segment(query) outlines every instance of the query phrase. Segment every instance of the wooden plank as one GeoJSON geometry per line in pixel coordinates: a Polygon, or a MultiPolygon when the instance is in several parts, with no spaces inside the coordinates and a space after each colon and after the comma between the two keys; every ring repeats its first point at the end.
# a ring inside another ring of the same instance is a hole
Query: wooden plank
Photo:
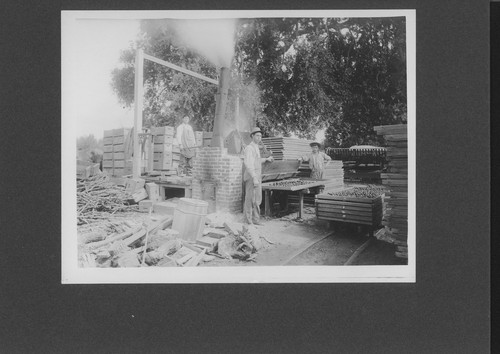
{"type": "Polygon", "coordinates": [[[345,201],[359,203],[369,203],[369,204],[378,202],[377,200],[378,198],[381,202],[382,201],[383,195],[371,199],[365,198],[348,197],[340,196],[334,196],[326,194],[320,194],[315,197],[319,200],[322,199],[326,200],[330,200],[345,201]]]}
{"type": "Polygon", "coordinates": [[[375,205],[382,205],[381,201],[376,203],[360,203],[348,201],[333,200],[327,199],[318,199],[316,195],[316,202],[319,206],[320,204],[324,205],[328,205],[349,208],[364,209],[371,210],[374,204],[375,205]]]}
{"type": "Polygon", "coordinates": [[[124,144],[125,140],[125,137],[123,136],[115,136],[113,139],[113,145],[122,144],[124,144]]]}
{"type": "MultiPolygon", "coordinates": [[[[148,226],[147,230],[148,230],[150,234],[151,234],[161,229],[163,230],[164,229],[172,224],[173,219],[170,215],[156,222],[154,222],[148,226]]],[[[142,229],[124,240],[124,245],[129,246],[146,235],[146,229],[142,227],[142,229]]]]}
{"type": "Polygon", "coordinates": [[[371,221],[359,220],[355,220],[342,218],[334,217],[330,216],[318,215],[318,219],[323,220],[338,221],[350,223],[366,225],[373,225],[373,222],[371,221]]]}
{"type": "Polygon", "coordinates": [[[142,229],[142,225],[113,236],[109,237],[102,241],[94,242],[86,244],[85,247],[89,249],[90,250],[99,248],[107,245],[113,242],[124,239],[138,232],[142,229]]]}
{"type": "MultiPolygon", "coordinates": [[[[368,211],[360,211],[348,210],[332,209],[324,207],[325,206],[318,205],[317,208],[318,213],[336,215],[344,217],[344,215],[347,217],[359,217],[372,219],[375,214],[370,210],[368,211]]],[[[380,217],[381,215],[381,210],[379,213],[380,217]]]]}
{"type": "Polygon", "coordinates": [[[176,70],[194,77],[198,78],[216,85],[219,85],[219,82],[217,80],[213,79],[207,77],[187,69],[181,67],[163,60],[154,57],[147,54],[144,54],[144,58],[159,64],[162,65],[166,66],[172,69],[176,70]]]}
{"type": "Polygon", "coordinates": [[[380,175],[382,179],[394,180],[395,179],[403,179],[407,180],[408,179],[408,175],[407,174],[397,173],[381,173],[380,175]]]}
{"type": "Polygon", "coordinates": [[[124,160],[125,158],[125,153],[121,152],[114,152],[113,155],[113,160],[124,160]]]}
{"type": "Polygon", "coordinates": [[[111,152],[104,152],[103,155],[103,160],[113,160],[113,153],[111,152]]]}
{"type": "MultiPolygon", "coordinates": [[[[407,134],[392,134],[388,135],[384,135],[384,139],[385,139],[388,141],[400,142],[409,140],[408,139],[407,134]]],[[[379,135],[381,135],[380,133],[379,135]]]]}
{"type": "Polygon", "coordinates": [[[325,210],[329,210],[341,212],[342,211],[347,211],[371,213],[383,210],[383,206],[381,205],[374,205],[370,207],[355,207],[343,205],[335,205],[323,203],[316,203],[317,206],[325,210]]]}

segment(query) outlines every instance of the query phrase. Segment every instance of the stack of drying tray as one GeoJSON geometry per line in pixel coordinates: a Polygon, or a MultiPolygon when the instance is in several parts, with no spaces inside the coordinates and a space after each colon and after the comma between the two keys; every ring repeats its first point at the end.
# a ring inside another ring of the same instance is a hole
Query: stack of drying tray
{"type": "Polygon", "coordinates": [[[313,141],[301,139],[288,137],[268,137],[262,139],[263,144],[265,145],[268,150],[272,151],[273,156],[275,160],[288,160],[297,159],[311,153],[311,148],[309,144],[313,141]]]}

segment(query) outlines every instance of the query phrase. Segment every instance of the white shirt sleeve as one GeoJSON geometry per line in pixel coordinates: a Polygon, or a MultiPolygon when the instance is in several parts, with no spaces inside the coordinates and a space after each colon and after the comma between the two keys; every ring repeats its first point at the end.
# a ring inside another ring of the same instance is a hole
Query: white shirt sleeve
{"type": "Polygon", "coordinates": [[[182,124],[177,127],[176,138],[180,146],[182,139],[183,126],[182,124]]]}
{"type": "Polygon", "coordinates": [[[253,179],[254,178],[256,177],[255,167],[254,169],[255,161],[254,150],[252,145],[248,145],[245,149],[245,153],[244,164],[247,171],[253,179]]]}

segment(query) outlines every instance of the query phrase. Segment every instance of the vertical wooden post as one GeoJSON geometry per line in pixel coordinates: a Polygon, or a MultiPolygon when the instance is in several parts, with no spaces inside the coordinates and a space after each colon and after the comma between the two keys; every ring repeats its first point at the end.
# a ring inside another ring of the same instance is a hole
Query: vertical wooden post
{"type": "Polygon", "coordinates": [[[270,190],[265,189],[265,216],[271,216],[270,203],[270,190]]]}
{"type": "Polygon", "coordinates": [[[303,212],[304,198],[304,192],[303,190],[299,190],[298,195],[299,193],[299,217],[301,220],[303,212]]]}
{"type": "Polygon", "coordinates": [[[143,51],[139,48],[136,53],[135,64],[135,72],[134,95],[134,127],[133,134],[134,132],[133,140],[134,144],[133,155],[133,178],[139,178],[141,175],[141,147],[139,139],[139,133],[142,133],[142,123],[143,101],[143,62],[144,64],[143,51]]]}
{"type": "Polygon", "coordinates": [[[148,161],[147,166],[147,172],[152,172],[153,170],[154,147],[154,138],[152,134],[149,134],[147,140],[148,153],[147,160],[148,161]]]}

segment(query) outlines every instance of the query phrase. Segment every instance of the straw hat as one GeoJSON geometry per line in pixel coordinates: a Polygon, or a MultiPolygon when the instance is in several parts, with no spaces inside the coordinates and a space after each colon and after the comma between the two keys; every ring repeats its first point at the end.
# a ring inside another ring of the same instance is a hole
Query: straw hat
{"type": "Polygon", "coordinates": [[[261,133],[262,135],[261,129],[257,127],[255,127],[250,134],[251,138],[254,134],[258,133],[261,133]]]}
{"type": "Polygon", "coordinates": [[[311,144],[310,142],[310,147],[315,146],[315,145],[319,147],[317,148],[321,148],[321,144],[317,142],[312,142],[311,144]]]}

